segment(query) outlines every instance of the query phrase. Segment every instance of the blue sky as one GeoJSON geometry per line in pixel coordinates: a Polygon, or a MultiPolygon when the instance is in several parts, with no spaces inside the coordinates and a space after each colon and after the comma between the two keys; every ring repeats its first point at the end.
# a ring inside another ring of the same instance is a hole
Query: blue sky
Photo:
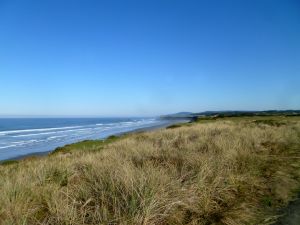
{"type": "Polygon", "coordinates": [[[300,2],[288,0],[219,1],[165,0],[121,1],[35,0],[0,0],[0,116],[147,116],[183,111],[230,110],[300,109],[300,2]]]}

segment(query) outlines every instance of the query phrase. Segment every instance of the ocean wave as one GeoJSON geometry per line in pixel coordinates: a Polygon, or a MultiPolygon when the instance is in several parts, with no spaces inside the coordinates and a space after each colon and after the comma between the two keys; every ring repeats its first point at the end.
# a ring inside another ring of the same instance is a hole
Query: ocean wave
{"type": "Polygon", "coordinates": [[[0,149],[5,149],[15,147],[20,147],[18,148],[22,147],[27,146],[34,144],[35,146],[37,143],[46,142],[43,140],[37,140],[33,139],[35,140],[22,141],[18,142],[12,142],[8,145],[2,146],[0,146],[0,149]]]}
{"type": "Polygon", "coordinates": [[[71,129],[84,127],[86,126],[68,126],[70,127],[65,127],[49,128],[44,128],[34,129],[18,130],[2,131],[0,131],[0,135],[4,135],[18,133],[23,133],[36,132],[43,131],[60,130],[71,129]]]}
{"type": "MultiPolygon", "coordinates": [[[[45,132],[37,133],[27,134],[23,134],[11,136],[12,137],[16,138],[19,137],[23,137],[38,136],[44,135],[55,134],[63,133],[79,131],[80,132],[88,130],[96,129],[94,128],[92,128],[88,127],[90,128],[74,129],[66,130],[51,132],[45,132]]],[[[81,127],[83,127],[82,125],[81,127]]]]}
{"type": "Polygon", "coordinates": [[[52,136],[47,138],[47,140],[51,140],[64,137],[67,137],[69,135],[60,135],[56,136],[52,136]]]}
{"type": "Polygon", "coordinates": [[[15,147],[19,145],[9,145],[7,146],[1,146],[0,149],[10,148],[11,147],[15,147]]]}
{"type": "Polygon", "coordinates": [[[10,143],[20,145],[25,144],[39,141],[37,140],[33,139],[35,140],[31,140],[25,141],[26,140],[22,141],[14,141],[10,143]]]}

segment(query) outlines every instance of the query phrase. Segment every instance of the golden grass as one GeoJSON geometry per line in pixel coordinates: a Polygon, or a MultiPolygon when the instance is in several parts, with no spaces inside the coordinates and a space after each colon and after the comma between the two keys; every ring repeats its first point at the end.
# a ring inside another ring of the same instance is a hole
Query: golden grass
{"type": "Polygon", "coordinates": [[[105,145],[98,151],[70,151],[66,154],[61,153],[45,158],[23,161],[9,165],[0,166],[0,225],[43,224],[191,224],[268,224],[273,222],[276,208],[284,205],[293,198],[293,194],[299,187],[299,170],[300,122],[294,122],[276,126],[246,121],[233,122],[224,120],[212,123],[198,124],[171,129],[164,129],[146,133],[132,134],[127,137],[105,145]]]}

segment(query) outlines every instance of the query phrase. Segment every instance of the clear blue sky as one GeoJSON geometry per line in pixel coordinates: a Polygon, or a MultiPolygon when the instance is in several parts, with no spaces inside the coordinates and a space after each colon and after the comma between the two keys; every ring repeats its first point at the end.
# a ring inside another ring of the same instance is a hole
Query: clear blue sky
{"type": "Polygon", "coordinates": [[[196,0],[139,0],[133,1],[119,0],[96,1],[60,0],[0,0],[0,116],[10,115],[85,116],[116,116],[157,115],[181,111],[234,110],[300,109],[300,1],[282,0],[221,1],[196,0]]]}

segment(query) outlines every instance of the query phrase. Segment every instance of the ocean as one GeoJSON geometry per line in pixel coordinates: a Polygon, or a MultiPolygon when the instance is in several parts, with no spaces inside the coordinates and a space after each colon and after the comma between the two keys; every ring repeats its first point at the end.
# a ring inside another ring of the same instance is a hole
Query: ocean
{"type": "Polygon", "coordinates": [[[139,129],[148,128],[159,126],[167,126],[171,122],[157,118],[21,118],[2,118],[0,121],[0,161],[19,157],[31,154],[38,154],[51,151],[57,147],[83,140],[103,139],[109,136],[139,129]]]}

